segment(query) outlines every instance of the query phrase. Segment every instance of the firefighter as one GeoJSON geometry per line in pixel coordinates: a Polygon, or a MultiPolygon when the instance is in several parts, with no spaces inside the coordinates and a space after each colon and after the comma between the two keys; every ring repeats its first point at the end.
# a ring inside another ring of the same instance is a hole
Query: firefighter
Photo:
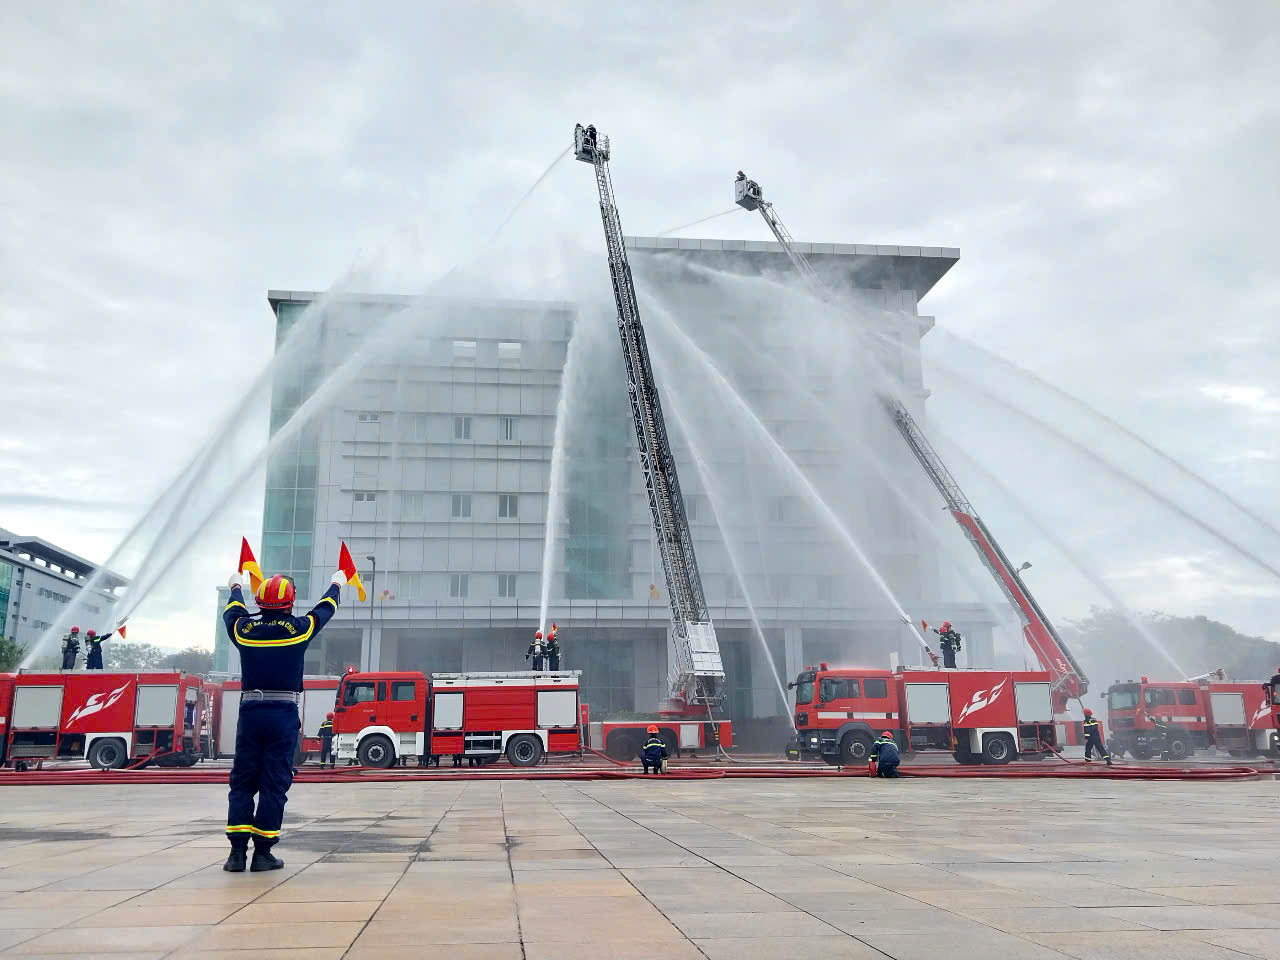
{"type": "Polygon", "coordinates": [[[1156,716],[1144,711],[1145,718],[1152,724],[1153,731],[1153,737],[1159,741],[1162,761],[1171,759],[1171,754],[1169,746],[1170,736],[1170,728],[1167,722],[1156,716]]]}
{"type": "Polygon", "coordinates": [[[249,869],[254,873],[282,868],[284,863],[270,852],[278,839],[292,776],[292,763],[300,734],[298,709],[307,646],[338,610],[341,585],[348,582],[347,574],[338,570],[317,605],[303,617],[292,616],[296,590],[291,580],[278,574],[261,581],[255,595],[261,618],[251,617],[243,601],[241,573],[233,574],[229,581],[230,599],[223,612],[224,625],[241,658],[242,688],[233,766],[229,778],[227,836],[232,849],[223,867],[227,872],[244,872],[251,838],[255,847],[249,869]]]}
{"type": "Polygon", "coordinates": [[[1112,759],[1110,754],[1106,749],[1103,741],[1101,723],[1094,717],[1091,709],[1085,707],[1084,712],[1083,730],[1085,737],[1085,763],[1092,763],[1092,752],[1096,749],[1100,757],[1105,760],[1107,766],[1112,766],[1112,759]]]}
{"type": "Polygon", "coordinates": [[[665,743],[659,735],[659,728],[655,725],[651,725],[646,729],[649,736],[642,749],[641,755],[643,772],[647,774],[657,774],[662,773],[662,763],[669,755],[665,743]]]}
{"type": "Polygon", "coordinates": [[[319,727],[318,733],[321,743],[320,763],[322,768],[327,764],[333,770],[337,762],[333,750],[333,712],[328,712],[325,719],[319,727]]]}
{"type": "Polygon", "coordinates": [[[879,738],[874,742],[870,758],[875,764],[877,777],[898,777],[897,769],[900,762],[900,752],[891,732],[883,731],[879,738]]]}
{"type": "Polygon", "coordinates": [[[545,663],[543,637],[541,630],[535,632],[535,638],[530,642],[526,655],[526,660],[532,659],[532,670],[540,672],[545,670],[545,663]]]}
{"type": "Polygon", "coordinates": [[[558,671],[560,668],[560,648],[557,637],[557,628],[554,622],[546,639],[545,652],[545,657],[548,669],[552,671],[558,671]]]}
{"type": "Polygon", "coordinates": [[[101,644],[113,635],[114,631],[98,636],[91,628],[86,635],[86,670],[104,670],[101,644]]]}
{"type": "Polygon", "coordinates": [[[961,635],[953,629],[950,621],[944,621],[940,630],[934,630],[940,636],[940,649],[944,659],[944,668],[956,668],[956,656],[961,648],[961,635]]]}
{"type": "Polygon", "coordinates": [[[80,651],[79,628],[73,625],[68,635],[63,639],[61,670],[73,670],[80,651]]]}

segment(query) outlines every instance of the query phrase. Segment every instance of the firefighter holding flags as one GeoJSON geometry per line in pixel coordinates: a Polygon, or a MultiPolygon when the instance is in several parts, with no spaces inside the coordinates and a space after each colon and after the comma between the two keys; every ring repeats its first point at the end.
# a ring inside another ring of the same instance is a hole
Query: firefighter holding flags
{"type": "Polygon", "coordinates": [[[227,835],[231,848],[223,870],[242,873],[246,868],[250,840],[255,847],[248,870],[258,872],[280,869],[284,863],[270,852],[279,838],[288,791],[292,781],[292,762],[300,730],[298,705],[301,694],[305,651],[312,640],[338,610],[341,585],[355,583],[362,600],[365,595],[345,544],[341,547],[339,568],[319,602],[304,616],[294,616],[295,586],[289,578],[279,575],[264,578],[245,540],[238,570],[229,578],[230,599],[223,612],[224,626],[240,655],[243,691],[240,705],[233,766],[229,780],[227,835]],[[260,615],[251,617],[243,597],[245,575],[258,582],[253,591],[260,615]]]}

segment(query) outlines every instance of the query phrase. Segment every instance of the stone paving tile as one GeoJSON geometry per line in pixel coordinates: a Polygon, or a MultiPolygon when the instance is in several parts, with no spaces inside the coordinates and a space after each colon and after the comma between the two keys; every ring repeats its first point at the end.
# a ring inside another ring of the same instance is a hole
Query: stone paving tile
{"type": "Polygon", "coordinates": [[[694,940],[730,937],[769,937],[780,938],[797,937],[822,938],[842,935],[840,930],[818,918],[797,911],[790,913],[670,913],[668,918],[687,937],[694,940]]]}
{"type": "Polygon", "coordinates": [[[1063,960],[1063,954],[1056,949],[989,928],[979,928],[975,931],[938,936],[930,934],[914,935],[869,933],[858,938],[894,960],[936,960],[940,957],[975,958],[984,957],[997,957],[1001,960],[1063,960]]]}
{"type": "Polygon", "coordinates": [[[1141,924],[1118,918],[1105,909],[1060,907],[1009,907],[982,909],[969,908],[957,911],[960,915],[997,929],[1012,933],[1033,932],[1047,932],[1137,930],[1144,929],[1141,924]]]}
{"type": "Polygon", "coordinates": [[[257,949],[294,948],[346,947],[351,944],[364,926],[363,922],[279,922],[264,924],[223,924],[201,930],[186,945],[195,950],[236,950],[247,946],[257,949]]]}
{"type": "Polygon", "coordinates": [[[1114,932],[1023,934],[1024,939],[1040,944],[1078,960],[1242,960],[1241,953],[1225,947],[1215,946],[1181,934],[1157,932],[1114,931],[1114,932]]]}
{"type": "MultiPolygon", "coordinates": [[[[1235,905],[1280,904],[1280,886],[1275,885],[1274,880],[1270,884],[1253,886],[1233,885],[1166,887],[1155,888],[1154,892],[1194,903],[1206,905],[1235,905]]],[[[0,908],[8,905],[0,901],[0,908]]]]}
{"type": "Polygon", "coordinates": [[[1123,907],[1106,910],[1111,915],[1156,929],[1169,931],[1175,930],[1229,928],[1280,928],[1280,915],[1265,916],[1261,913],[1253,913],[1231,907],[1195,905],[1189,904],[1177,907],[1123,907]]]}
{"type": "Polygon", "coordinates": [[[847,937],[805,937],[783,938],[772,937],[700,939],[693,942],[708,960],[779,960],[785,958],[813,956],[828,960],[884,960],[884,953],[856,939],[847,937]]]}
{"type": "Polygon", "coordinates": [[[1280,960],[1280,941],[1264,932],[1253,929],[1248,930],[1188,931],[1177,936],[1193,939],[1200,942],[1236,950],[1247,956],[1268,960],[1280,960]]]}
{"type": "Polygon", "coordinates": [[[155,926],[144,928],[65,928],[46,933],[8,948],[7,953],[20,954],[65,953],[83,953],[92,955],[173,950],[195,937],[205,928],[189,926],[155,926]]]}
{"type": "Polygon", "coordinates": [[[345,951],[342,947],[320,948],[251,949],[239,950],[191,950],[186,947],[168,955],[175,960],[341,960],[345,951]]]}
{"type": "Polygon", "coordinates": [[[900,912],[878,910],[827,912],[817,914],[820,919],[840,931],[862,938],[867,931],[883,934],[919,934],[942,935],[954,933],[974,933],[988,928],[978,921],[938,909],[900,912]]]}

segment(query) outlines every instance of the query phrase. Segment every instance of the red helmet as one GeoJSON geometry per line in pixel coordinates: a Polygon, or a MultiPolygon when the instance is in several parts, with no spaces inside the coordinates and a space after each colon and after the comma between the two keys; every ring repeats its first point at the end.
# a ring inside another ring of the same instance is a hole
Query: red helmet
{"type": "Polygon", "coordinates": [[[96,632],[92,629],[87,630],[87,636],[91,638],[96,637],[96,632]]]}
{"type": "Polygon", "coordinates": [[[942,630],[949,630],[952,626],[949,621],[944,621],[942,625],[942,630]]]}
{"type": "Polygon", "coordinates": [[[333,712],[328,712],[326,715],[326,719],[331,720],[335,717],[333,712]]]}
{"type": "Polygon", "coordinates": [[[540,630],[535,632],[535,640],[540,640],[544,637],[540,630]]]}
{"type": "Polygon", "coordinates": [[[892,738],[893,735],[891,731],[882,731],[881,737],[887,737],[892,738]]]}
{"type": "Polygon", "coordinates": [[[646,731],[650,734],[658,734],[659,730],[656,725],[650,725],[646,731]]]}
{"type": "Polygon", "coordinates": [[[1093,713],[1090,708],[1084,708],[1083,713],[1085,717],[1091,717],[1093,713]]]}
{"type": "Polygon", "coordinates": [[[73,635],[79,633],[79,627],[77,626],[73,626],[70,631],[73,635]]]}
{"type": "Polygon", "coordinates": [[[262,582],[256,593],[256,600],[259,608],[269,610],[287,610],[293,608],[295,597],[295,588],[293,582],[287,577],[277,574],[262,582]]]}

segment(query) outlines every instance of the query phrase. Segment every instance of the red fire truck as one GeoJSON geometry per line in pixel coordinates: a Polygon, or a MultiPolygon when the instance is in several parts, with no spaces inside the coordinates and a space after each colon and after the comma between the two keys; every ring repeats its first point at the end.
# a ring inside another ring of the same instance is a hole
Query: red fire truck
{"type": "MultiPolygon", "coordinates": [[[[295,756],[295,764],[300,764],[314,757],[318,759],[320,751],[319,728],[327,713],[334,710],[336,693],[341,678],[333,676],[305,676],[303,682],[303,694],[299,707],[299,713],[302,726],[302,737],[295,756]]],[[[239,706],[242,692],[242,680],[234,679],[211,686],[216,688],[213,696],[214,720],[210,727],[215,731],[213,756],[230,758],[234,755],[239,706]]]]}
{"type": "Polygon", "coordinates": [[[867,762],[874,739],[887,729],[904,751],[947,750],[962,764],[1005,764],[1018,757],[1038,759],[1058,743],[1050,674],[1046,671],[1009,671],[982,669],[829,669],[825,663],[800,673],[792,686],[796,689],[795,720],[798,736],[792,749],[804,757],[820,757],[832,765],[859,765],[867,762]]]}
{"type": "Polygon", "coordinates": [[[462,756],[492,762],[504,755],[513,766],[535,766],[547,753],[575,753],[581,751],[579,693],[579,671],[532,672],[434,673],[428,677],[418,671],[349,673],[341,679],[334,721],[334,744],[339,760],[357,759],[361,765],[386,768],[414,757],[421,765],[444,756],[462,756]]]}
{"type": "Polygon", "coordinates": [[[703,750],[714,751],[717,746],[727,749],[733,746],[730,720],[696,720],[683,715],[670,717],[664,715],[654,720],[593,722],[586,725],[586,745],[615,760],[624,761],[636,758],[649,735],[646,731],[651,724],[658,725],[659,733],[672,757],[703,750]]]}
{"type": "Polygon", "coordinates": [[[1125,750],[1138,759],[1149,759],[1167,750],[1171,759],[1179,760],[1211,746],[1237,756],[1264,754],[1280,756],[1280,733],[1276,727],[1273,684],[1221,682],[1199,678],[1175,682],[1153,681],[1144,676],[1138,681],[1112,685],[1107,692],[1109,747],[1125,750]],[[1168,743],[1156,735],[1148,715],[1157,717],[1169,725],[1168,743]]]}
{"type": "Polygon", "coordinates": [[[98,769],[120,768],[132,760],[149,760],[161,765],[191,766],[200,759],[199,733],[207,706],[202,680],[182,672],[112,673],[96,671],[23,671],[0,677],[0,705],[7,703],[0,757],[24,768],[29,760],[62,759],[86,759],[98,769]]]}

